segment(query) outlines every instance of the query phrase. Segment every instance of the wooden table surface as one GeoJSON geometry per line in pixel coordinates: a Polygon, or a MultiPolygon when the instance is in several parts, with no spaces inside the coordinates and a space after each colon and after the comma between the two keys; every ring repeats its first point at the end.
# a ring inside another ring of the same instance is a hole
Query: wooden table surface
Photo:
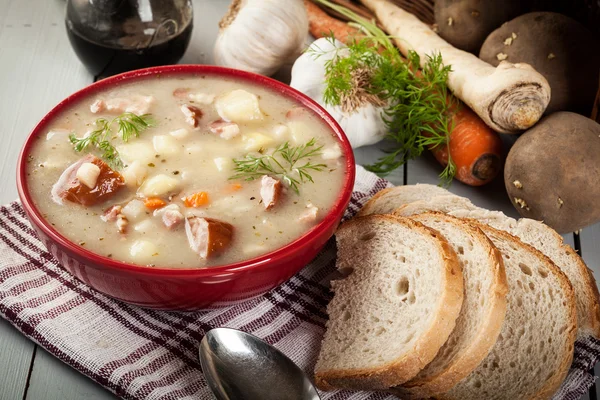
{"type": "MultiPolygon", "coordinates": [[[[67,38],[64,25],[64,0],[0,0],[0,203],[4,204],[16,199],[15,170],[19,151],[27,134],[41,118],[57,103],[71,93],[93,82],[95,78],[88,73],[72,51],[67,38]]],[[[27,399],[73,400],[78,399],[112,399],[114,395],[59,361],[27,339],[8,323],[0,318],[0,400],[27,399]]],[[[194,0],[194,31],[190,46],[181,63],[212,63],[212,45],[217,33],[217,22],[228,8],[229,0],[194,0]]],[[[501,179],[483,188],[472,188],[455,182],[451,187],[451,191],[468,197],[476,204],[487,208],[500,210],[512,216],[517,216],[507,197],[501,179]]],[[[387,177],[395,184],[436,183],[440,167],[430,158],[414,161],[387,177]]],[[[565,235],[566,241],[580,251],[588,265],[596,274],[600,273],[600,223],[583,230],[578,237],[572,234],[565,235]]],[[[382,154],[379,145],[356,150],[357,163],[370,163],[382,154]]]]}

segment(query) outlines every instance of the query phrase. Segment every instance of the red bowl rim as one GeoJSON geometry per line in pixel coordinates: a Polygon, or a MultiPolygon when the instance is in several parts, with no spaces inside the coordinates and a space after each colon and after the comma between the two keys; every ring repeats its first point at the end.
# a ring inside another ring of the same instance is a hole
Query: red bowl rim
{"type": "Polygon", "coordinates": [[[329,231],[343,214],[349,202],[353,188],[355,176],[355,164],[352,148],[342,129],[333,117],[311,98],[283,83],[264,76],[244,71],[211,65],[183,65],[161,66],[131,71],[98,81],[70,95],[48,112],[29,134],[20,152],[17,167],[17,188],[20,199],[32,222],[52,240],[83,259],[89,259],[96,264],[102,264],[103,268],[149,275],[192,276],[196,277],[221,275],[258,268],[278,260],[286,259],[312,242],[313,237],[318,237],[320,231],[329,231]],[[61,111],[79,101],[91,96],[99,91],[113,87],[123,82],[129,82],[161,75],[199,75],[197,74],[219,76],[244,80],[250,83],[265,87],[304,106],[316,114],[327,124],[338,140],[346,161],[346,171],[344,184],[334,206],[321,222],[294,241],[267,254],[244,261],[204,268],[192,267],[179,268],[169,267],[149,267],[118,261],[95,253],[75,244],[57,231],[44,219],[34,203],[28,189],[26,176],[27,156],[35,140],[43,130],[61,111]]]}

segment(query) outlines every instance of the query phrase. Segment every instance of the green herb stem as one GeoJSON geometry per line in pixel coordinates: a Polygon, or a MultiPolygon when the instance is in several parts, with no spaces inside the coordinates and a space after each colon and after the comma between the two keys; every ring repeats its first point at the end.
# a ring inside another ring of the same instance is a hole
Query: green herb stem
{"type": "Polygon", "coordinates": [[[137,115],[133,113],[127,112],[111,120],[103,118],[98,118],[95,122],[96,129],[83,137],[79,138],[73,134],[68,137],[73,146],[75,151],[82,152],[91,147],[97,148],[101,153],[100,157],[106,161],[111,167],[119,169],[124,165],[115,146],[111,143],[113,139],[120,137],[123,142],[127,142],[134,137],[139,137],[140,133],[150,127],[154,126],[155,123],[150,114],[137,115]],[[116,138],[112,128],[117,123],[117,131],[116,138]]]}
{"type": "Polygon", "coordinates": [[[314,182],[313,178],[310,173],[313,171],[321,171],[328,166],[325,164],[315,164],[311,162],[310,158],[320,155],[323,146],[317,146],[316,141],[313,137],[311,140],[304,144],[297,146],[291,146],[286,142],[275,149],[272,154],[257,156],[250,154],[241,159],[234,159],[235,169],[236,173],[228,179],[242,179],[248,181],[254,180],[264,175],[276,176],[280,178],[299,195],[299,185],[306,182],[314,182]],[[304,164],[300,165],[301,160],[305,160],[304,164]]]}

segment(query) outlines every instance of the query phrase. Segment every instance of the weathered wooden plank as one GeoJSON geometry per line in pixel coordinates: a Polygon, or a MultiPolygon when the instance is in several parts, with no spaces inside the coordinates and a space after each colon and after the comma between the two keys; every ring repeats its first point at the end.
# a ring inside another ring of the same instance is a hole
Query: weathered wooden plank
{"type": "Polygon", "coordinates": [[[599,223],[583,229],[580,235],[581,253],[588,267],[593,271],[598,286],[600,289],[600,223],[599,223]]]}
{"type": "Polygon", "coordinates": [[[185,64],[212,64],[213,60],[213,46],[217,36],[218,30],[218,22],[226,12],[230,3],[229,1],[217,0],[196,0],[193,2],[194,12],[194,26],[189,46],[180,63],[185,64]]]}
{"type": "MultiPolygon", "coordinates": [[[[18,399],[22,398],[26,387],[29,368],[32,360],[35,345],[20,334],[17,330],[4,320],[0,320],[0,399],[18,399]]],[[[14,2],[7,0],[0,0],[0,10],[4,10],[0,13],[0,59],[7,60],[6,56],[8,52],[4,50],[3,41],[4,33],[7,29],[11,29],[13,24],[17,21],[10,19],[14,14],[14,2]]],[[[14,179],[8,183],[3,175],[0,178],[0,193],[6,192],[8,186],[14,187],[14,179]]],[[[9,133],[4,131],[3,125],[0,125],[0,130],[3,139],[6,139],[9,133]]],[[[3,95],[9,93],[5,89],[4,84],[0,85],[2,89],[3,95]]],[[[3,70],[8,62],[3,62],[0,66],[0,72],[3,70]]],[[[2,112],[3,104],[0,107],[0,119],[3,119],[2,112]]],[[[14,199],[14,195],[9,198],[14,199]]]]}
{"type": "MultiPolygon", "coordinates": [[[[64,29],[63,13],[64,1],[37,2],[33,7],[31,3],[17,0],[0,0],[0,60],[0,87],[2,91],[0,98],[0,131],[3,139],[0,148],[0,203],[6,203],[16,198],[15,171],[16,160],[25,136],[49,109],[69,94],[91,82],[91,78],[77,60],[70,47],[64,29]]],[[[35,345],[20,334],[5,321],[0,321],[0,399],[21,399],[25,392],[30,365],[35,345]]],[[[63,398],[46,391],[46,395],[37,398],[63,398]]],[[[80,376],[70,370],[67,376],[80,376]]]]}
{"type": "Polygon", "coordinates": [[[31,400],[45,399],[52,400],[74,400],[78,399],[95,400],[102,400],[117,399],[114,395],[86,377],[76,372],[71,368],[41,348],[38,348],[34,363],[26,399],[31,400]]]}
{"type": "Polygon", "coordinates": [[[2,8],[2,14],[5,18],[0,37],[0,71],[2,94],[0,98],[0,130],[3,139],[0,148],[0,202],[4,203],[16,199],[15,175],[16,161],[25,136],[46,113],[63,98],[80,88],[91,82],[91,78],[80,63],[71,49],[65,33],[63,12],[64,2],[60,1],[39,2],[34,6],[29,2],[12,0],[2,8]]]}
{"type": "MultiPolygon", "coordinates": [[[[385,154],[382,150],[387,144],[377,144],[356,149],[355,149],[354,153],[357,164],[362,165],[366,165],[373,164],[374,162],[385,154]]],[[[384,177],[396,186],[404,184],[404,167],[401,167],[384,177]]]]}
{"type": "Polygon", "coordinates": [[[0,319],[0,399],[20,399],[22,398],[26,388],[28,374],[32,359],[35,344],[22,335],[18,330],[10,325],[7,321],[0,319]]]}
{"type": "MultiPolygon", "coordinates": [[[[11,23],[7,21],[7,15],[8,13],[3,12],[1,13],[0,14],[0,35],[1,35],[5,25],[6,24],[11,23]]],[[[10,0],[0,0],[0,9],[5,10],[7,10],[9,6],[10,0]]]]}

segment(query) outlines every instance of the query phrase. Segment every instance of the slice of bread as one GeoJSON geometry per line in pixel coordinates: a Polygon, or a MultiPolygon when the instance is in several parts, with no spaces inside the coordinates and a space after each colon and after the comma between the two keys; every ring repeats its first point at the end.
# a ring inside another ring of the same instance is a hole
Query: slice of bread
{"type": "Polygon", "coordinates": [[[508,216],[500,211],[494,211],[478,208],[474,210],[458,209],[448,211],[449,214],[461,218],[475,219],[482,223],[487,224],[495,228],[509,232],[516,226],[517,220],[508,216]]]}
{"type": "Polygon", "coordinates": [[[414,379],[390,391],[403,399],[416,398],[428,398],[439,393],[446,392],[471,373],[487,355],[494,344],[503,324],[506,308],[506,295],[508,288],[501,255],[483,232],[478,228],[465,221],[445,214],[430,212],[416,215],[411,218],[441,233],[448,241],[456,253],[463,272],[464,282],[464,299],[461,311],[453,331],[432,362],[427,365],[414,379]]]}
{"type": "Polygon", "coordinates": [[[564,244],[563,239],[557,232],[541,222],[523,217],[517,223],[516,227],[509,231],[524,242],[531,245],[546,255],[563,271],[573,286],[577,303],[579,332],[580,337],[590,335],[600,338],[600,295],[592,271],[588,269],[582,258],[575,252],[571,246],[564,244]]]}
{"type": "Polygon", "coordinates": [[[362,208],[357,215],[362,216],[373,214],[389,214],[398,207],[415,201],[438,196],[451,194],[447,190],[437,186],[428,184],[410,185],[398,186],[382,190],[373,196],[362,208]]]}
{"type": "Polygon", "coordinates": [[[406,217],[430,211],[436,211],[446,213],[458,210],[476,210],[481,209],[474,205],[469,199],[451,194],[445,194],[447,195],[438,196],[428,199],[420,200],[405,204],[391,212],[394,215],[406,217]]]}
{"type": "Polygon", "coordinates": [[[472,400],[489,399],[548,399],[557,390],[567,374],[572,360],[577,327],[575,300],[573,290],[566,276],[542,253],[506,232],[480,224],[481,228],[502,254],[509,286],[506,317],[500,334],[494,346],[488,355],[476,369],[447,393],[436,397],[448,399],[472,400]]]}
{"type": "Polygon", "coordinates": [[[590,335],[600,339],[600,296],[592,271],[588,269],[582,258],[568,245],[563,242],[563,238],[554,230],[541,222],[526,218],[516,220],[501,213],[484,210],[473,210],[469,211],[454,211],[449,214],[460,217],[476,219],[498,229],[505,230],[516,236],[524,242],[532,246],[550,258],[565,274],[574,288],[577,304],[579,332],[577,337],[583,337],[590,335]]]}
{"type": "MultiPolygon", "coordinates": [[[[600,339],[600,297],[593,273],[589,270],[580,256],[568,245],[563,242],[563,238],[554,230],[541,222],[525,218],[517,220],[497,211],[492,211],[479,208],[461,207],[461,202],[452,196],[440,196],[425,200],[418,200],[400,207],[393,212],[394,215],[406,217],[429,210],[445,212],[457,217],[475,219],[487,224],[495,228],[509,232],[548,256],[567,276],[574,288],[577,301],[579,328],[578,337],[590,335],[600,339]]],[[[464,200],[469,203],[468,199],[464,200]]]]}
{"type": "Polygon", "coordinates": [[[440,234],[412,220],[388,215],[374,215],[354,219],[342,225],[336,233],[338,251],[337,268],[346,277],[332,282],[333,297],[327,308],[329,319],[315,370],[315,380],[318,387],[327,390],[335,388],[358,389],[385,389],[408,381],[433,359],[454,328],[463,300],[463,277],[456,255],[440,234]]]}

